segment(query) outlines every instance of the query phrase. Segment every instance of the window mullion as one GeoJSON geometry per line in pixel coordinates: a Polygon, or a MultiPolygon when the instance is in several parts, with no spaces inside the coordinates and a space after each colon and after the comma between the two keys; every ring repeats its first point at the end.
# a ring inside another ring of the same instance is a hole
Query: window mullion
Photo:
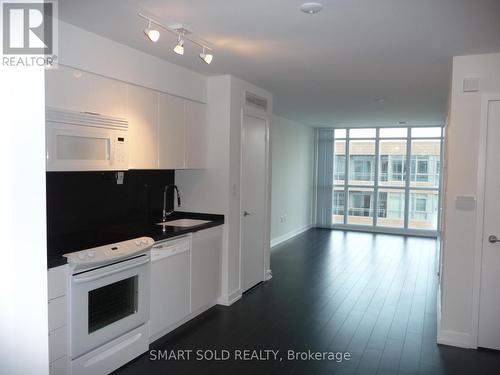
{"type": "Polygon", "coordinates": [[[408,229],[409,220],[410,194],[409,195],[410,189],[411,165],[411,128],[408,128],[407,140],[406,159],[406,172],[405,191],[404,195],[405,199],[404,222],[404,229],[408,229]]]}
{"type": "Polygon", "coordinates": [[[375,227],[377,226],[378,212],[378,191],[379,187],[378,184],[379,178],[378,180],[379,170],[379,151],[380,153],[379,144],[379,128],[376,128],[375,149],[375,161],[374,165],[375,169],[374,180],[374,188],[373,192],[374,196],[373,201],[374,208],[373,209],[373,226],[375,227]]]}
{"type": "Polygon", "coordinates": [[[348,192],[349,178],[349,173],[350,145],[350,129],[348,128],[346,129],[345,152],[345,162],[344,185],[344,216],[343,220],[344,224],[347,224],[348,206],[348,192]]]}
{"type": "Polygon", "coordinates": [[[442,211],[441,207],[442,205],[442,196],[443,174],[443,170],[444,152],[443,147],[444,149],[444,128],[441,128],[440,151],[439,165],[439,169],[435,171],[435,173],[439,173],[438,194],[438,209],[437,226],[436,230],[440,233],[441,229],[442,211]]]}

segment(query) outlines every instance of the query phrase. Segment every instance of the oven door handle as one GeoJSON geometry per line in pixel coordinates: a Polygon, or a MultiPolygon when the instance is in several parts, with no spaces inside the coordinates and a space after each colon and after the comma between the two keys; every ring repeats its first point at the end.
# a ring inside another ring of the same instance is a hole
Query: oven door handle
{"type": "Polygon", "coordinates": [[[73,276],[73,282],[78,284],[79,283],[83,283],[93,281],[97,279],[117,273],[146,264],[150,262],[150,259],[146,259],[139,262],[122,267],[111,270],[106,272],[100,273],[96,275],[84,277],[77,276],[73,276]]]}

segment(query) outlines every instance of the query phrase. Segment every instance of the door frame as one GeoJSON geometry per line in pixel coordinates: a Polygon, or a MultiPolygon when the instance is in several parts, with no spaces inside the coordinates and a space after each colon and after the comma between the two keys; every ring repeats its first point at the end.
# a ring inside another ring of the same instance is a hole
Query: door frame
{"type": "Polygon", "coordinates": [[[245,116],[254,117],[264,121],[266,129],[265,144],[265,193],[264,208],[265,216],[264,220],[263,253],[263,272],[262,281],[269,280],[272,276],[270,265],[270,177],[270,117],[268,113],[247,106],[243,106],[241,111],[240,126],[240,173],[239,180],[240,184],[239,215],[239,222],[240,226],[239,231],[239,288],[243,293],[242,276],[242,231],[243,221],[242,210],[243,190],[242,183],[243,179],[244,145],[245,138],[244,125],[243,121],[245,116]]]}
{"type": "Polygon", "coordinates": [[[488,94],[481,97],[481,111],[479,140],[478,157],[478,169],[476,185],[476,215],[477,219],[476,223],[474,243],[474,255],[472,299],[472,315],[471,338],[470,347],[476,350],[478,343],[481,282],[483,245],[485,192],[487,151],[488,118],[490,102],[500,101],[500,94],[488,94]]]}

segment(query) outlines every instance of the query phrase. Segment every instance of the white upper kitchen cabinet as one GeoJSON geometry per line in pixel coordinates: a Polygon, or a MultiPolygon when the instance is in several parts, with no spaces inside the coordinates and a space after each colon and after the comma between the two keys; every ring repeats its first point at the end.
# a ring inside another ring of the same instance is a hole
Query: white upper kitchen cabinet
{"type": "Polygon", "coordinates": [[[90,75],[92,95],[92,107],[91,111],[99,114],[123,118],[126,118],[127,114],[127,84],[123,82],[108,78],[92,74],[90,75]]]}
{"type": "Polygon", "coordinates": [[[90,74],[76,69],[69,68],[62,66],[58,66],[58,68],[46,70],[46,105],[51,107],[81,112],[81,111],[90,110],[93,101],[90,74]]]}
{"type": "Polygon", "coordinates": [[[185,155],[184,106],[185,99],[162,93],[158,94],[158,129],[159,169],[183,169],[185,166],[185,155]]]}
{"type": "Polygon", "coordinates": [[[46,71],[46,106],[80,112],[89,112],[116,117],[125,118],[127,114],[126,108],[127,104],[127,85],[122,82],[72,68],[59,65],[57,68],[46,71]]]}
{"type": "Polygon", "coordinates": [[[158,97],[158,93],[152,90],[133,85],[128,85],[127,91],[128,95],[128,111],[127,118],[129,122],[130,158],[130,169],[158,169],[158,124],[157,119],[158,97]]]}
{"type": "Polygon", "coordinates": [[[207,105],[187,100],[185,102],[185,164],[184,168],[189,169],[203,169],[206,165],[207,152],[206,147],[206,106],[207,105]]]}

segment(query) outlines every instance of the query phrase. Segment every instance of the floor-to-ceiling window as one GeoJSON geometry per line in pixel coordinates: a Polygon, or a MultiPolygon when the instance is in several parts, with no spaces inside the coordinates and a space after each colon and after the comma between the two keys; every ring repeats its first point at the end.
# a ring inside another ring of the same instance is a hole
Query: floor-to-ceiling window
{"type": "Polygon", "coordinates": [[[333,133],[333,194],[332,225],[340,227],[369,227],[394,232],[436,232],[438,228],[440,196],[442,137],[442,127],[400,127],[396,128],[357,128],[335,129],[333,133]]]}

